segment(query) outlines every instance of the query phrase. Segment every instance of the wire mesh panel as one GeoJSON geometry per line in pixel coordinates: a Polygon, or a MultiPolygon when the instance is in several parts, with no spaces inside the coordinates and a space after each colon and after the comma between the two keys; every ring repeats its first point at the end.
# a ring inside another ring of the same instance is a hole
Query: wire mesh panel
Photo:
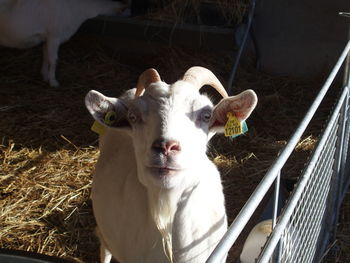
{"type": "Polygon", "coordinates": [[[347,145],[348,141],[348,136],[346,132],[349,125],[348,120],[349,111],[348,102],[348,88],[346,87],[343,92],[319,142],[294,191],[291,196],[289,201],[276,226],[275,230],[281,228],[280,235],[273,232],[271,236],[275,236],[279,241],[278,245],[274,245],[268,241],[265,249],[257,262],[267,262],[271,260],[272,256],[265,253],[267,249],[274,250],[275,260],[277,262],[289,263],[300,262],[306,263],[318,261],[319,255],[315,256],[324,239],[328,239],[328,237],[333,230],[334,223],[339,193],[338,194],[341,172],[341,168],[346,160],[347,145]]]}
{"type": "Polygon", "coordinates": [[[317,245],[320,232],[325,211],[326,211],[327,201],[331,187],[332,178],[335,174],[335,161],[337,153],[337,142],[338,138],[337,133],[339,126],[337,121],[328,137],[327,143],[324,145],[324,149],[318,159],[317,164],[313,170],[310,177],[286,228],[281,239],[281,251],[280,262],[312,262],[317,245]]]}

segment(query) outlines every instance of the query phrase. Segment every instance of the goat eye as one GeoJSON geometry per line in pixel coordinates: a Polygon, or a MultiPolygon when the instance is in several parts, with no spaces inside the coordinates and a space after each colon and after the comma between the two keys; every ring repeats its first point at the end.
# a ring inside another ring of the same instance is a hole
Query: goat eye
{"type": "Polygon", "coordinates": [[[205,122],[209,122],[209,121],[211,117],[211,112],[207,111],[203,112],[201,114],[201,120],[205,122]]]}
{"type": "Polygon", "coordinates": [[[129,121],[135,123],[137,121],[137,117],[135,113],[131,112],[130,113],[129,111],[128,116],[129,121]]]}

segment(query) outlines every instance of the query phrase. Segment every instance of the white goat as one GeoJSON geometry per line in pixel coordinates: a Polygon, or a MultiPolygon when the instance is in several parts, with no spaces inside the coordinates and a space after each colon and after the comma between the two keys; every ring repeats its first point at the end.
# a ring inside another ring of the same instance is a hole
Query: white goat
{"type": "Polygon", "coordinates": [[[30,48],[44,41],[43,52],[43,60],[41,72],[44,80],[49,82],[50,86],[57,87],[59,84],[55,76],[57,56],[60,44],[68,40],[78,29],[83,22],[88,19],[101,14],[115,14],[121,11],[124,7],[123,3],[106,0],[0,0],[0,45],[13,48],[30,48]]]}
{"type": "Polygon", "coordinates": [[[240,263],[255,263],[270,234],[272,233],[272,221],[273,220],[269,219],[258,223],[259,224],[255,225],[249,234],[244,244],[242,251],[240,255],[240,263]]]}
{"type": "Polygon", "coordinates": [[[228,97],[226,92],[212,72],[202,67],[192,67],[187,71],[182,79],[171,85],[162,82],[156,70],[150,69],[141,74],[136,89],[129,90],[119,98],[107,97],[96,91],[90,91],[85,98],[86,107],[95,119],[106,128],[104,133],[100,138],[100,156],[94,173],[92,189],[93,208],[101,243],[101,262],[109,262],[112,254],[119,262],[197,262],[204,263],[227,229],[227,225],[222,186],[218,170],[205,154],[208,141],[215,132],[222,132],[229,112],[233,112],[241,122],[250,115],[257,102],[257,98],[253,90],[247,90],[236,96],[228,97]],[[208,97],[199,94],[199,89],[205,85],[212,85],[224,98],[214,107],[208,97]]]}
{"type": "MultiPolygon", "coordinates": [[[[272,223],[272,219],[267,219],[256,224],[253,228],[245,241],[242,251],[240,255],[240,263],[255,263],[258,258],[262,252],[265,245],[273,231],[272,223]]],[[[300,243],[306,241],[301,239],[300,230],[296,225],[289,223],[285,228],[281,237],[280,242],[280,248],[284,258],[294,258],[294,262],[305,262],[302,258],[300,247],[300,243]]],[[[285,260],[281,260],[280,262],[285,262],[285,260]]],[[[307,240],[308,236],[305,237],[307,240]]]]}

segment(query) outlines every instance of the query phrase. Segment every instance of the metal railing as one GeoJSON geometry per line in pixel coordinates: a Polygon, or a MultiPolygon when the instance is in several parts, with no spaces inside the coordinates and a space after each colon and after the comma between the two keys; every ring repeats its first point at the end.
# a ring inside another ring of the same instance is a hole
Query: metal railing
{"type": "Polygon", "coordinates": [[[346,188],[343,182],[348,182],[344,172],[348,164],[347,159],[349,136],[349,97],[350,75],[349,67],[350,61],[350,41],[349,41],[330,74],[299,126],[244,206],[233,222],[224,236],[208,259],[207,263],[221,262],[232,246],[242,231],[271,186],[275,181],[274,208],[272,217],[273,223],[273,231],[259,257],[257,262],[311,262],[318,262],[320,256],[323,252],[329,238],[333,235],[335,231],[320,231],[331,222],[334,226],[337,219],[338,210],[330,214],[326,213],[330,208],[338,207],[346,188]],[[344,86],[342,93],[309,162],[300,178],[281,215],[277,219],[277,212],[279,189],[280,171],[292,153],[330,87],[346,58],[344,86]]]}

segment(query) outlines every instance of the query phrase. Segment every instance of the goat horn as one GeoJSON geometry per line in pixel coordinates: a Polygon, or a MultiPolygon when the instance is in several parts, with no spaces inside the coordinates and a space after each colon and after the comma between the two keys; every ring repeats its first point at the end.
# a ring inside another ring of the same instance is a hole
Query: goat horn
{"type": "Polygon", "coordinates": [[[191,84],[199,89],[203,87],[205,85],[209,85],[211,86],[220,93],[222,97],[226,98],[228,95],[225,89],[222,85],[221,83],[213,73],[213,72],[203,67],[198,66],[194,66],[187,70],[182,79],[184,81],[191,83],[191,84]]]}
{"type": "Polygon", "coordinates": [[[138,81],[136,87],[135,97],[137,97],[141,95],[142,93],[151,83],[161,81],[159,73],[155,69],[151,68],[146,70],[139,76],[138,81]]]}

